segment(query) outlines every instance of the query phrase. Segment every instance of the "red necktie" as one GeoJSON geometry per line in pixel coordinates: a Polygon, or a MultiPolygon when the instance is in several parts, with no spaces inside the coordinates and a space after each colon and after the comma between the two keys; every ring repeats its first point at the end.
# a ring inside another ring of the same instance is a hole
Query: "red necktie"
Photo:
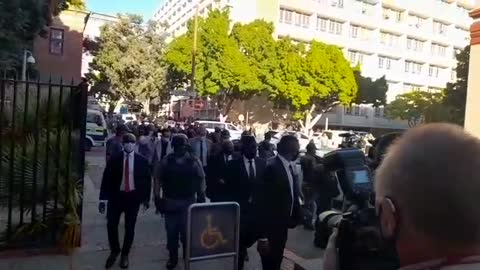
{"type": "Polygon", "coordinates": [[[125,192],[130,192],[129,174],[129,154],[127,154],[127,156],[125,160],[124,169],[124,173],[125,173],[124,177],[125,181],[125,192]]]}

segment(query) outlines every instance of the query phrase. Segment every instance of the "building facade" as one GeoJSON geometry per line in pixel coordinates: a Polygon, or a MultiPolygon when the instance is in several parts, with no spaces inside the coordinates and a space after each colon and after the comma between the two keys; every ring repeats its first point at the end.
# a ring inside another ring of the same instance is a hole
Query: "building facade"
{"type": "MultiPolygon", "coordinates": [[[[315,40],[339,46],[343,51],[346,58],[354,65],[360,64],[363,75],[375,79],[385,76],[388,83],[387,101],[391,102],[397,95],[416,90],[431,91],[438,91],[444,88],[448,82],[455,80],[456,53],[470,43],[469,28],[473,20],[468,15],[475,5],[475,0],[296,0],[167,0],[155,14],[155,18],[166,22],[170,25],[169,32],[174,36],[183,34],[186,30],[186,22],[195,15],[197,4],[199,14],[205,16],[210,9],[230,7],[232,22],[247,22],[258,18],[273,22],[275,26],[275,34],[276,38],[289,37],[296,41],[307,42],[315,40]]],[[[355,105],[350,108],[340,108],[331,113],[331,123],[340,126],[362,126],[377,128],[406,128],[405,122],[385,120],[383,108],[374,108],[362,105],[355,105]]]]}

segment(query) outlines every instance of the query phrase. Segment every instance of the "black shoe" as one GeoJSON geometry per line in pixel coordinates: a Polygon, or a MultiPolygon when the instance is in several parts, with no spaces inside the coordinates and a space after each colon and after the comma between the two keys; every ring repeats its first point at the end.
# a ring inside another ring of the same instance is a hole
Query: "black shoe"
{"type": "Polygon", "coordinates": [[[115,263],[119,254],[119,252],[111,252],[108,258],[107,259],[105,266],[106,269],[108,269],[112,267],[115,263]]]}
{"type": "Polygon", "coordinates": [[[167,262],[166,267],[168,270],[172,270],[173,269],[177,266],[178,262],[178,258],[169,258],[169,260],[167,262]]]}
{"type": "Polygon", "coordinates": [[[129,262],[128,255],[122,255],[120,261],[120,268],[125,269],[129,267],[129,262]]]}

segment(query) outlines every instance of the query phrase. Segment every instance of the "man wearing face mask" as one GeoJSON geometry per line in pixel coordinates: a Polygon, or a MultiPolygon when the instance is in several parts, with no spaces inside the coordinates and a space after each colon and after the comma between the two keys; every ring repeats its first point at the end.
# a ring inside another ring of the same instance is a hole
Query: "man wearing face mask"
{"type": "MultiPolygon", "coordinates": [[[[196,202],[205,202],[205,177],[204,172],[199,160],[187,151],[187,137],[183,134],[177,134],[172,139],[173,153],[166,156],[162,161],[156,173],[154,189],[155,200],[164,202],[162,206],[156,205],[165,209],[156,209],[160,212],[165,214],[165,223],[167,234],[167,248],[169,252],[169,259],[166,266],[168,270],[175,268],[178,263],[178,257],[179,237],[184,249],[186,242],[186,224],[187,212],[190,205],[196,202]],[[163,192],[163,197],[161,194],[161,189],[163,192]]],[[[185,249],[183,255],[185,256],[185,249]]]]}
{"type": "MultiPolygon", "coordinates": [[[[480,140],[467,133],[460,127],[447,124],[431,124],[408,130],[388,150],[375,175],[376,207],[380,222],[382,236],[395,246],[402,270],[467,270],[480,269],[480,215],[478,215],[478,195],[480,191],[480,140]]],[[[337,252],[335,246],[335,234],[330,239],[325,255],[324,270],[337,270],[337,252]]]]}
{"type": "Polygon", "coordinates": [[[126,268],[129,266],[128,255],[134,239],[135,228],[136,220],[140,205],[143,204],[144,210],[148,209],[149,205],[151,189],[151,173],[149,163],[144,157],[134,152],[136,137],[132,134],[126,134],[123,138],[123,151],[119,154],[111,157],[108,161],[104,171],[101,185],[99,211],[103,214],[107,207],[107,224],[108,236],[111,252],[106,262],[105,268],[112,267],[121,251],[121,255],[120,268],[126,268]],[[120,249],[118,234],[118,228],[120,217],[123,212],[125,216],[125,235],[122,249],[120,249]],[[105,201],[109,202],[105,208],[105,201]]]}
{"type": "Polygon", "coordinates": [[[267,164],[263,178],[263,183],[255,194],[253,202],[256,213],[255,218],[259,238],[257,247],[262,259],[262,270],[279,270],[283,259],[283,253],[288,236],[288,229],[296,227],[301,221],[301,196],[299,178],[295,162],[298,157],[300,148],[298,139],[294,136],[285,134],[277,145],[278,149],[278,155],[270,160],[267,164]]]}
{"type": "Polygon", "coordinates": [[[206,173],[207,175],[207,196],[210,198],[211,202],[220,202],[225,200],[226,191],[225,188],[225,180],[226,166],[228,162],[232,159],[233,149],[233,143],[227,139],[222,141],[220,147],[221,147],[220,151],[216,153],[211,155],[208,161],[208,165],[206,173]]]}
{"type": "Polygon", "coordinates": [[[227,165],[225,181],[226,191],[226,201],[230,201],[237,202],[240,206],[241,215],[240,216],[240,236],[239,265],[239,269],[243,268],[244,263],[247,253],[247,249],[253,245],[256,239],[256,235],[253,220],[253,202],[254,192],[263,180],[263,175],[266,166],[266,162],[256,156],[257,152],[257,144],[253,136],[243,136],[240,141],[241,147],[241,157],[237,159],[229,161],[227,165]]]}

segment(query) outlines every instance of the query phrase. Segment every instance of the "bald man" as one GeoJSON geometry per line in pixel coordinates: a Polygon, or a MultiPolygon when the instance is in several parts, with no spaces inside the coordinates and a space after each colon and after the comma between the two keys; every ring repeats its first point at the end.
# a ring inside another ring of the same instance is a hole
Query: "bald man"
{"type": "MultiPolygon", "coordinates": [[[[467,133],[460,127],[447,124],[431,124],[407,131],[387,152],[386,156],[376,173],[375,185],[376,195],[376,206],[380,221],[383,237],[395,243],[402,270],[420,270],[424,269],[447,270],[461,270],[480,269],[480,140],[467,133]]],[[[337,255],[332,248],[334,236],[332,236],[326,254],[324,269],[329,270],[336,268],[333,258],[337,255]]]]}

